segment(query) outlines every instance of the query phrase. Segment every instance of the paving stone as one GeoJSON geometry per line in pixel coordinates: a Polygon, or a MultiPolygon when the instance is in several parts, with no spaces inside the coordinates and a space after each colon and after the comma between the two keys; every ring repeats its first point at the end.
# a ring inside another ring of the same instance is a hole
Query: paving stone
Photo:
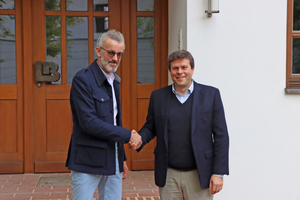
{"type": "MultiPolygon", "coordinates": [[[[46,174],[6,174],[0,175],[0,199],[3,200],[9,199],[20,200],[72,200],[72,188],[70,185],[71,178],[69,173],[48,173],[46,174]]],[[[160,200],[159,195],[158,188],[154,182],[154,171],[130,171],[126,179],[123,179],[123,187],[122,200],[160,200]]],[[[94,196],[94,200],[98,200],[98,192],[96,189],[94,196]]]]}
{"type": "Polygon", "coordinates": [[[40,179],[37,185],[37,187],[54,186],[70,186],[71,184],[71,177],[69,176],[56,176],[52,177],[40,177],[40,179]]]}

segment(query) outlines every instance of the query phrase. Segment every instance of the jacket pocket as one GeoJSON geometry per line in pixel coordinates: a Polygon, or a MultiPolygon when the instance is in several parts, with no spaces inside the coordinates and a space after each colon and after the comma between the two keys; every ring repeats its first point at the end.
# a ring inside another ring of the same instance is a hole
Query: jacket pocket
{"type": "Polygon", "coordinates": [[[106,154],[106,148],[93,146],[80,145],[78,144],[77,154],[76,155],[75,160],[75,164],[82,165],[92,166],[97,167],[103,167],[105,166],[106,154]]]}
{"type": "Polygon", "coordinates": [[[101,95],[99,94],[93,94],[93,98],[100,102],[100,103],[104,103],[110,99],[110,98],[106,93],[101,95]]]}
{"type": "Polygon", "coordinates": [[[112,104],[112,100],[110,100],[110,97],[106,94],[93,94],[94,101],[95,103],[95,107],[97,114],[98,117],[104,121],[107,121],[107,116],[108,118],[109,113],[111,113],[112,104]]]}
{"type": "Polygon", "coordinates": [[[77,144],[83,146],[97,147],[102,148],[107,148],[108,144],[109,143],[105,140],[102,140],[94,136],[89,135],[85,133],[80,133],[78,137],[78,139],[77,144]]]}

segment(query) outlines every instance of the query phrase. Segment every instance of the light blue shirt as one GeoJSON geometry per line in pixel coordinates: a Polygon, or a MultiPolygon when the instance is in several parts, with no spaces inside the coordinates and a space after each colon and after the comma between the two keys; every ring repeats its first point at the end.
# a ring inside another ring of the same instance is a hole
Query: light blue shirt
{"type": "Polygon", "coordinates": [[[172,91],[176,96],[177,98],[181,103],[182,104],[187,100],[193,91],[194,89],[194,81],[192,81],[192,83],[183,96],[182,96],[175,90],[174,85],[173,83],[172,86],[172,91]]]}

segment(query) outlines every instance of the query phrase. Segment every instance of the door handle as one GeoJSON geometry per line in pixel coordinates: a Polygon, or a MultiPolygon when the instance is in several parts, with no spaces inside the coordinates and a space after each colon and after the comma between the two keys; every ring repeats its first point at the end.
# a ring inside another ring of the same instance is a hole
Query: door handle
{"type": "Polygon", "coordinates": [[[35,80],[38,82],[37,85],[39,87],[43,86],[41,82],[57,82],[60,78],[60,74],[58,71],[59,67],[58,64],[57,64],[53,62],[43,62],[43,65],[42,62],[36,61],[35,64],[35,80]]]}

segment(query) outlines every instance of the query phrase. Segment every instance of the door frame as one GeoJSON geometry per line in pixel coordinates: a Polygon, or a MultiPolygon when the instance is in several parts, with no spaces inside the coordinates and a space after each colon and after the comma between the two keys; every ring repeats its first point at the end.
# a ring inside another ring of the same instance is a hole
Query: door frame
{"type": "Polygon", "coordinates": [[[22,33],[23,39],[23,65],[24,73],[23,71],[24,99],[24,119],[23,117],[24,123],[24,166],[24,173],[33,173],[34,169],[33,152],[34,154],[34,145],[33,141],[34,141],[33,135],[34,129],[34,122],[33,124],[34,117],[33,112],[34,108],[33,95],[34,76],[32,58],[33,54],[32,43],[33,39],[32,34],[32,4],[31,0],[22,0],[22,19],[23,29],[22,33]]]}

